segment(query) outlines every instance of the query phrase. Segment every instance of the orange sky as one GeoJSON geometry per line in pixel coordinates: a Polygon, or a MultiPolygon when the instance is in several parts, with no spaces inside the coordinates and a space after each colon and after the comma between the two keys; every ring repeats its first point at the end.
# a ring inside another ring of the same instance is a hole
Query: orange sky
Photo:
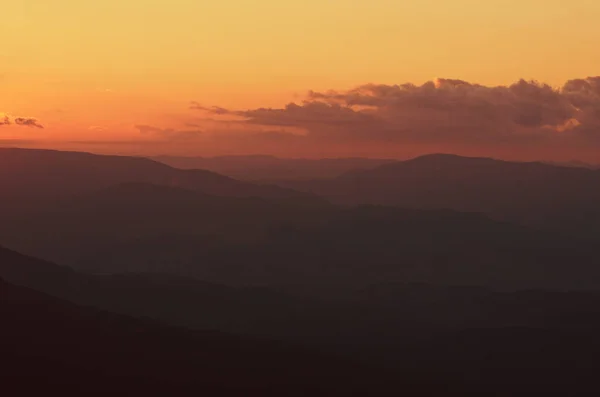
{"type": "MultiPolygon", "coordinates": [[[[9,0],[3,3],[0,36],[4,38],[0,51],[0,114],[38,119],[46,128],[40,129],[13,125],[0,127],[0,144],[32,139],[48,146],[92,149],[70,141],[131,141],[147,139],[134,126],[144,125],[173,130],[187,129],[198,116],[188,108],[192,100],[206,106],[218,105],[229,109],[280,108],[290,101],[301,101],[307,91],[345,90],[364,84],[421,84],[436,77],[453,78],[490,86],[511,84],[521,78],[536,79],[560,88],[567,80],[600,74],[600,51],[596,48],[600,39],[600,2],[593,0],[429,0],[409,1],[387,0],[315,0],[293,1],[269,0],[105,0],[98,2],[63,0],[9,0]]],[[[231,152],[225,142],[204,150],[199,142],[197,152],[231,152]]],[[[133,151],[171,151],[171,146],[139,148],[133,151]]],[[[203,132],[214,126],[200,123],[203,132]]]]}

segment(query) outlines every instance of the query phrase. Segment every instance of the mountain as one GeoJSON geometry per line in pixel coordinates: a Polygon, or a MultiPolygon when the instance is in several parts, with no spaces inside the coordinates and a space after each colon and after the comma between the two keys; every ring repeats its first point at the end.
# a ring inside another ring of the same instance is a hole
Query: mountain
{"type": "Polygon", "coordinates": [[[349,158],[303,159],[278,158],[273,156],[259,155],[252,156],[233,156],[199,157],[160,156],[151,158],[176,168],[187,169],[205,169],[242,180],[253,181],[268,181],[285,179],[298,180],[335,177],[352,170],[373,168],[394,161],[389,159],[349,158]]]}
{"type": "Polygon", "coordinates": [[[234,396],[249,395],[344,395],[372,393],[382,396],[386,390],[385,378],[375,371],[339,357],[324,354],[291,345],[235,336],[209,331],[195,331],[171,328],[149,320],[137,319],[72,304],[23,287],[18,287],[0,280],[0,316],[2,320],[0,331],[0,362],[3,368],[1,389],[12,395],[31,395],[35,392],[58,392],[62,395],[105,395],[116,390],[155,395],[176,395],[201,394],[234,396]]]}
{"type": "MultiPolygon", "coordinates": [[[[188,249],[225,241],[231,243],[247,243],[259,240],[274,226],[289,221],[302,223],[316,220],[334,207],[318,199],[299,198],[267,199],[255,197],[220,197],[181,188],[140,183],[126,183],[56,201],[37,210],[5,218],[0,227],[0,242],[18,251],[62,263],[70,264],[89,261],[82,258],[113,252],[117,258],[122,251],[118,247],[124,244],[156,244],[156,248],[167,250],[169,244],[174,243],[171,261],[175,264],[179,258],[185,258],[188,249]],[[184,250],[178,253],[178,246],[184,250]]],[[[152,262],[152,256],[146,256],[145,261],[152,262]]]]}
{"type": "Polygon", "coordinates": [[[35,289],[57,297],[84,305],[138,317],[143,316],[173,325],[202,329],[213,329],[237,334],[316,345],[328,350],[351,351],[392,351],[395,346],[403,346],[406,340],[416,340],[434,332],[475,328],[500,328],[514,326],[544,327],[600,324],[600,294],[593,292],[570,292],[535,290],[510,292],[501,292],[479,287],[471,287],[400,283],[374,284],[364,288],[352,288],[315,292],[272,287],[232,287],[210,283],[195,279],[163,274],[131,274],[92,275],[76,272],[68,268],[26,257],[5,249],[0,249],[0,277],[14,284],[35,289]]]}
{"type": "MultiPolygon", "coordinates": [[[[329,350],[335,350],[335,346],[343,340],[353,339],[354,344],[367,337],[364,332],[352,332],[351,324],[370,322],[372,316],[359,306],[326,301],[290,294],[269,288],[234,288],[166,274],[132,274],[92,275],[76,272],[69,268],[27,257],[5,249],[0,249],[0,277],[11,283],[41,291],[57,297],[84,305],[138,317],[143,316],[174,325],[202,329],[214,329],[233,333],[280,340],[288,340],[300,343],[326,344],[329,350]]],[[[372,331],[377,333],[377,328],[373,326],[372,331]]]]}
{"type": "Polygon", "coordinates": [[[596,164],[588,163],[580,161],[574,160],[573,161],[563,162],[547,162],[545,163],[558,166],[571,167],[581,168],[594,169],[600,169],[600,165],[596,164]]]}
{"type": "MultiPolygon", "coordinates": [[[[138,319],[73,304],[0,280],[0,361],[3,365],[2,389],[11,392],[59,392],[63,395],[105,395],[116,390],[155,395],[184,395],[202,393],[213,395],[350,395],[464,396],[471,395],[520,396],[558,394],[579,395],[598,391],[596,376],[600,351],[597,335],[600,328],[600,297],[598,293],[535,291],[504,293],[476,288],[386,284],[351,292],[328,309],[313,305],[295,306],[270,296],[264,301],[280,308],[272,311],[284,324],[295,316],[285,316],[291,310],[300,316],[289,328],[311,320],[312,331],[340,339],[344,354],[317,353],[318,349],[257,338],[241,337],[213,331],[197,331],[172,328],[148,319],[138,319]],[[372,332],[370,343],[356,339],[362,329],[372,332]],[[372,315],[371,322],[364,322],[367,311],[372,315]],[[358,344],[364,345],[359,352],[353,348],[358,344]],[[354,307],[352,311],[338,310],[345,307],[354,307]],[[337,322],[339,329],[330,328],[337,322]]],[[[254,293],[228,291],[229,309],[223,304],[224,296],[219,297],[219,287],[191,280],[132,275],[107,278],[81,275],[60,267],[0,249],[0,270],[23,283],[33,282],[64,294],[69,290],[80,289],[79,300],[91,290],[106,302],[119,301],[125,307],[135,301],[154,318],[170,304],[177,304],[191,316],[215,318],[214,313],[224,307],[231,320],[243,320],[242,311],[231,311],[232,302],[246,309],[247,321],[258,324],[262,321],[254,293]]],[[[304,341],[314,342],[309,333],[303,335],[304,341]]],[[[266,326],[276,332],[278,328],[272,323],[266,326]]]]}
{"type": "Polygon", "coordinates": [[[271,185],[258,185],[240,181],[205,170],[180,170],[145,158],[95,155],[87,153],[7,148],[0,148],[0,201],[3,205],[3,212],[11,212],[20,208],[37,208],[44,205],[47,201],[85,193],[123,183],[148,183],[166,186],[179,187],[208,194],[233,197],[260,197],[277,199],[302,197],[306,195],[291,190],[271,185]]]}
{"type": "Polygon", "coordinates": [[[534,162],[524,163],[502,161],[485,158],[467,158],[454,155],[436,154],[419,157],[411,160],[382,165],[374,169],[349,172],[339,177],[325,180],[301,181],[292,181],[280,184],[289,187],[320,195],[338,203],[347,204],[379,204],[424,209],[450,209],[461,211],[484,213],[497,219],[558,231],[596,237],[600,231],[600,170],[556,166],[534,162]]]}
{"type": "Polygon", "coordinates": [[[408,210],[391,207],[366,206],[348,209],[321,203],[311,204],[248,198],[219,198],[177,188],[139,184],[128,184],[113,187],[72,199],[52,209],[15,218],[0,224],[0,241],[11,249],[94,273],[151,272],[193,276],[207,281],[236,286],[295,285],[303,287],[363,286],[383,282],[420,282],[459,285],[478,285],[499,288],[594,288],[600,286],[599,253],[594,243],[493,220],[482,215],[444,210],[408,210]]]}

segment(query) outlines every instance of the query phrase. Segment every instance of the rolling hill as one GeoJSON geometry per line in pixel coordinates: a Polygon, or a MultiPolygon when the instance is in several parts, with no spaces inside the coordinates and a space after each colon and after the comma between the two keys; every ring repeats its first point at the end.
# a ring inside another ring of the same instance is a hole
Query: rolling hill
{"type": "Polygon", "coordinates": [[[486,158],[471,158],[442,154],[421,156],[411,160],[385,164],[374,169],[349,172],[341,176],[324,180],[279,182],[284,186],[319,195],[341,204],[375,204],[424,209],[450,209],[469,212],[481,212],[497,219],[568,233],[590,236],[596,236],[600,230],[600,170],[550,165],[536,162],[524,163],[503,161],[486,158]]]}
{"type": "Polygon", "coordinates": [[[181,395],[202,394],[230,396],[255,395],[283,395],[296,396],[310,394],[322,395],[364,393],[385,394],[380,382],[385,379],[378,372],[338,357],[275,342],[234,336],[212,331],[194,331],[168,327],[150,320],[138,319],[75,305],[23,287],[18,287],[0,280],[0,316],[2,320],[0,331],[0,362],[2,366],[2,390],[12,395],[29,395],[52,392],[64,395],[105,395],[116,391],[157,395],[181,395]]]}
{"type": "Polygon", "coordinates": [[[164,156],[153,157],[152,159],[166,164],[176,168],[187,169],[206,169],[241,180],[254,181],[269,181],[285,179],[303,180],[319,178],[329,178],[338,176],[349,171],[374,168],[380,165],[393,162],[389,159],[349,158],[305,159],[284,158],[262,155],[252,156],[234,156],[200,157],[164,156]]]}
{"type": "Polygon", "coordinates": [[[594,288],[600,285],[599,253],[592,242],[534,230],[522,226],[492,220],[482,215],[444,210],[409,210],[392,207],[367,206],[348,209],[324,204],[308,205],[247,198],[221,198],[175,188],[140,184],[127,184],[106,189],[70,200],[52,209],[15,218],[0,225],[0,241],[11,249],[94,273],[155,272],[191,276],[220,284],[241,285],[363,286],[383,282],[418,282],[485,286],[499,288],[594,288]]]}
{"type": "Polygon", "coordinates": [[[47,202],[93,191],[124,183],[147,183],[165,186],[178,187],[214,195],[233,197],[258,197],[280,199],[303,197],[307,195],[272,185],[258,185],[240,181],[205,170],[181,170],[144,158],[117,156],[96,155],[87,153],[8,148],[0,148],[0,202],[2,206],[2,213],[10,213],[23,208],[38,208],[44,206],[47,202]]]}
{"type": "MultiPolygon", "coordinates": [[[[339,347],[325,339],[330,350],[338,349],[345,354],[319,353],[317,348],[219,332],[171,328],[149,319],[134,318],[74,304],[0,280],[0,362],[3,366],[2,389],[12,393],[59,392],[63,395],[105,395],[116,390],[152,395],[183,395],[202,393],[213,395],[352,395],[463,396],[470,395],[525,396],[548,393],[573,394],[596,391],[597,356],[600,352],[597,334],[600,328],[599,293],[536,291],[502,293],[476,288],[452,288],[422,285],[379,285],[322,303],[298,305],[298,299],[277,299],[277,295],[263,290],[264,302],[271,302],[270,307],[259,309],[260,291],[234,290],[190,280],[157,276],[132,275],[109,277],[87,276],[0,248],[0,272],[21,284],[32,284],[83,301],[94,295],[98,306],[121,305],[120,311],[133,310],[136,317],[143,315],[165,321],[163,310],[170,313],[177,304],[190,320],[196,317],[215,322],[214,312],[223,311],[229,322],[244,321],[243,308],[248,321],[259,325],[268,311],[290,327],[299,326],[305,342],[316,346],[312,331],[340,339],[339,347]],[[370,331],[371,341],[360,341],[361,332],[370,331]]],[[[278,333],[272,323],[264,327],[278,333]]]]}

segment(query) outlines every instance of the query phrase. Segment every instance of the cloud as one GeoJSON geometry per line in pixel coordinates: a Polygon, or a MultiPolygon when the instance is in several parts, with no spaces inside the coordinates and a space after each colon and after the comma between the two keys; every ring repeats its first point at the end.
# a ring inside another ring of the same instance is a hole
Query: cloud
{"type": "Polygon", "coordinates": [[[207,111],[208,112],[219,115],[223,115],[230,114],[230,111],[224,108],[216,106],[207,107],[203,106],[197,102],[193,101],[192,101],[190,105],[190,109],[195,110],[207,111]]]}
{"type": "Polygon", "coordinates": [[[19,117],[14,119],[14,123],[17,125],[33,127],[38,128],[44,128],[36,119],[32,118],[27,118],[19,117]]]}
{"type": "Polygon", "coordinates": [[[309,92],[302,102],[289,104],[280,108],[258,108],[246,110],[230,110],[219,107],[208,107],[193,103],[191,109],[219,116],[233,116],[241,118],[245,125],[259,125],[265,128],[280,127],[293,127],[303,130],[306,147],[362,145],[387,145],[396,146],[419,145],[433,145],[444,148],[473,146],[493,148],[501,145],[528,150],[550,148],[600,148],[600,77],[569,80],[561,89],[535,81],[520,80],[508,86],[486,86],[461,80],[440,78],[418,85],[408,83],[399,85],[367,84],[343,91],[309,92]]]}
{"type": "Polygon", "coordinates": [[[156,137],[165,140],[187,140],[196,138],[202,136],[203,132],[199,129],[189,130],[185,130],[165,129],[153,126],[147,125],[135,125],[134,128],[138,130],[141,134],[156,137]]]}
{"type": "Polygon", "coordinates": [[[11,125],[33,127],[41,129],[45,127],[39,123],[36,118],[26,117],[17,117],[11,116],[5,113],[0,113],[0,126],[11,125]]]}

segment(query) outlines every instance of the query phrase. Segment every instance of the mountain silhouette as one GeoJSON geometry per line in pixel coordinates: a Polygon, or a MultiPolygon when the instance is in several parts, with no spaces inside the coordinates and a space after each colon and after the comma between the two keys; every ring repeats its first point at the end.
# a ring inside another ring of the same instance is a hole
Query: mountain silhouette
{"type": "Polygon", "coordinates": [[[187,169],[205,169],[242,180],[255,181],[270,181],[286,179],[302,180],[320,178],[336,177],[348,171],[373,168],[394,161],[389,159],[347,158],[305,159],[284,158],[262,155],[255,155],[251,156],[188,157],[174,156],[160,156],[151,158],[176,168],[187,169]]]}
{"type": "Polygon", "coordinates": [[[240,181],[205,170],[181,170],[144,158],[117,156],[96,155],[87,153],[7,148],[0,148],[0,184],[3,188],[0,194],[0,201],[3,205],[3,212],[8,213],[21,208],[34,208],[42,206],[48,201],[85,193],[123,183],[145,183],[182,188],[220,196],[243,197],[293,198],[307,196],[292,190],[271,185],[258,185],[240,181]]]}
{"type": "Polygon", "coordinates": [[[495,218],[558,231],[596,237],[600,224],[600,171],[581,168],[557,166],[535,162],[524,163],[503,161],[486,158],[472,158],[443,154],[432,154],[405,161],[386,164],[370,170],[353,171],[332,179],[308,181],[293,181],[281,184],[285,186],[320,195],[338,203],[347,204],[376,204],[425,209],[453,209],[458,211],[481,212],[495,218]]]}
{"type": "MultiPolygon", "coordinates": [[[[208,171],[175,169],[148,159],[49,151],[8,149],[0,151],[0,245],[0,291],[0,361],[3,365],[2,390],[38,393],[52,391],[68,395],[111,394],[116,390],[145,395],[183,395],[187,392],[212,395],[414,395],[426,396],[473,395],[520,396],[556,394],[573,395],[595,391],[600,323],[600,252],[597,247],[600,193],[597,170],[535,163],[520,163],[438,154],[349,171],[328,179],[350,163],[309,163],[273,172],[296,180],[281,183],[284,187],[242,182],[208,171]],[[315,180],[298,180],[323,166],[328,169],[315,180]]],[[[268,158],[229,158],[224,162],[235,167],[256,164],[286,163],[268,158]]],[[[257,164],[244,179],[262,173],[257,164]]]]}
{"type": "Polygon", "coordinates": [[[150,320],[138,319],[75,305],[23,287],[17,287],[0,279],[0,314],[2,321],[0,332],[0,360],[3,364],[2,389],[10,393],[59,392],[63,395],[102,394],[117,390],[155,395],[167,393],[207,393],[211,395],[241,396],[256,393],[263,395],[347,394],[372,392],[376,395],[384,395],[385,389],[380,382],[386,379],[373,370],[342,358],[291,345],[229,335],[212,331],[194,331],[168,327],[150,320]]]}
{"type": "Polygon", "coordinates": [[[570,327],[600,323],[600,294],[593,292],[567,292],[538,290],[503,292],[477,287],[448,286],[407,283],[390,283],[374,284],[364,288],[330,290],[316,294],[306,291],[272,287],[236,288],[168,274],[147,274],[137,273],[102,275],[90,275],[74,271],[69,268],[27,257],[5,249],[0,249],[0,277],[14,284],[32,288],[79,304],[130,315],[148,317],[174,325],[204,329],[215,329],[239,334],[317,344],[330,349],[337,348],[343,343],[356,346],[380,344],[388,349],[402,339],[421,337],[426,330],[466,329],[476,327],[539,326],[565,326],[570,327]]]}
{"type": "MultiPolygon", "coordinates": [[[[40,392],[59,391],[64,395],[79,395],[83,392],[104,394],[116,389],[155,395],[201,391],[215,395],[307,395],[399,395],[440,396],[493,394],[500,396],[524,396],[539,393],[578,393],[596,391],[597,356],[600,352],[597,334],[600,329],[600,294],[540,291],[502,293],[476,288],[386,284],[348,293],[322,305],[298,304],[291,299],[278,305],[277,294],[267,293],[263,302],[270,301],[274,316],[295,310],[299,317],[291,326],[300,326],[307,321],[301,341],[318,347],[310,332],[333,333],[342,343],[337,346],[326,338],[320,347],[338,348],[338,354],[318,353],[316,348],[210,331],[197,331],[172,328],[149,319],[134,318],[73,304],[0,279],[0,312],[3,322],[0,332],[0,360],[3,364],[3,390],[40,392]],[[361,329],[372,331],[371,340],[359,340],[361,329]],[[353,338],[344,337],[342,326],[348,327],[353,338]],[[331,328],[338,321],[340,328],[331,328]]],[[[261,320],[258,291],[237,291],[191,280],[157,275],[87,276],[0,248],[0,271],[20,283],[31,283],[83,301],[96,294],[96,305],[105,307],[120,301],[121,311],[135,309],[132,315],[164,320],[160,311],[187,310],[187,318],[207,316],[216,325],[223,325],[212,312],[225,310],[230,321],[243,319],[242,310],[233,311],[234,302],[259,324],[261,320]]],[[[282,323],[295,317],[283,316],[282,323]]],[[[276,330],[271,323],[264,328],[276,330]]]]}
{"type": "Polygon", "coordinates": [[[332,206],[318,199],[295,198],[266,199],[255,197],[220,197],[180,188],[139,183],[124,183],[88,193],[72,196],[20,215],[7,218],[0,227],[0,241],[16,250],[61,263],[71,263],[88,255],[96,255],[109,248],[128,243],[144,244],[150,240],[164,240],[158,246],[166,247],[169,241],[179,244],[199,245],[202,240],[207,244],[220,241],[245,243],[259,239],[269,231],[270,225],[288,221],[305,222],[317,220],[324,212],[328,212],[332,206]]]}
{"type": "Polygon", "coordinates": [[[477,285],[500,288],[594,288],[600,284],[600,272],[596,265],[599,255],[594,243],[490,219],[483,215],[442,210],[409,210],[392,207],[368,206],[348,209],[317,202],[311,204],[253,198],[221,198],[177,188],[139,184],[125,184],[71,199],[56,207],[3,222],[0,226],[0,240],[11,249],[94,273],[153,272],[193,276],[207,281],[231,285],[363,286],[383,282],[422,282],[452,285],[477,285]]]}

